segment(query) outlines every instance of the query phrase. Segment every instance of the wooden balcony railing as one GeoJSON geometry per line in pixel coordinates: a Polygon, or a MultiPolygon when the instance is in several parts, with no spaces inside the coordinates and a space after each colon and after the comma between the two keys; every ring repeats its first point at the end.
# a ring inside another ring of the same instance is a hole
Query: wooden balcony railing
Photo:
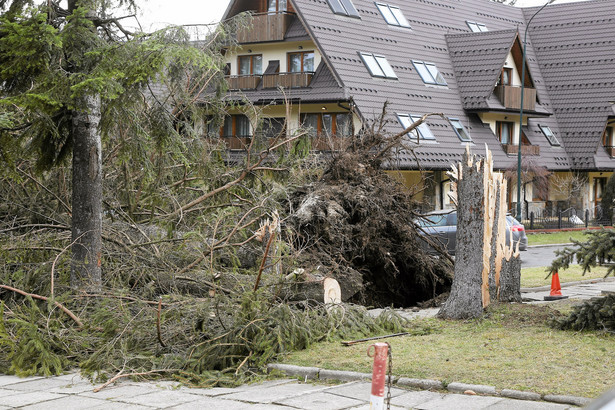
{"type": "Polygon", "coordinates": [[[245,150],[249,146],[251,137],[224,136],[223,135],[222,139],[230,150],[245,150]]]}
{"type": "MultiPolygon", "coordinates": [[[[521,154],[524,156],[536,156],[540,155],[540,146],[534,145],[522,145],[521,154]]],[[[509,155],[518,153],[518,145],[507,144],[503,144],[504,151],[509,155]]]]}
{"type": "Polygon", "coordinates": [[[244,28],[240,28],[237,32],[237,40],[239,44],[264,42],[273,41],[282,41],[289,26],[295,14],[286,12],[280,12],[271,14],[267,13],[263,13],[253,14],[248,26],[244,28]]]}
{"type": "Polygon", "coordinates": [[[275,88],[279,87],[288,88],[295,88],[308,87],[310,83],[314,73],[312,72],[301,72],[299,73],[287,73],[265,74],[263,76],[263,88],[275,88]]]}
{"type": "Polygon", "coordinates": [[[609,156],[613,158],[614,156],[615,158],[615,146],[605,146],[606,149],[609,156]]]}
{"type": "MultiPolygon", "coordinates": [[[[521,87],[511,86],[497,86],[495,92],[502,104],[507,108],[517,110],[521,109],[521,87]]],[[[523,110],[535,110],[536,102],[536,89],[528,87],[524,87],[523,106],[523,110]]]]}
{"type": "Polygon", "coordinates": [[[261,81],[262,76],[258,75],[250,75],[248,76],[227,76],[226,79],[230,90],[252,90],[257,88],[261,81]]]}

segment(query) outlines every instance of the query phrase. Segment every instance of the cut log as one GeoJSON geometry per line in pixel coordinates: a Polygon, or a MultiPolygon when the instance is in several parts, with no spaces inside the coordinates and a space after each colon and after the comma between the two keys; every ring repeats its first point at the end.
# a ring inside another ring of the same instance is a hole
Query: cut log
{"type": "Polygon", "coordinates": [[[342,299],[341,296],[342,292],[339,284],[335,279],[327,277],[329,278],[315,278],[310,280],[292,283],[283,293],[284,298],[289,301],[306,301],[311,304],[328,303],[341,303],[342,299]]]}

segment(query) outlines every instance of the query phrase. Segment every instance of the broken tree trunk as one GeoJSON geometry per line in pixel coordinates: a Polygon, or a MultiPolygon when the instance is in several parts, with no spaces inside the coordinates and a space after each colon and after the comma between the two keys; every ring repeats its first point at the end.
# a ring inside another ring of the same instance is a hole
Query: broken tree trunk
{"type": "Polygon", "coordinates": [[[468,146],[458,169],[454,168],[451,178],[456,182],[457,204],[457,235],[455,269],[455,274],[449,298],[438,313],[440,317],[455,319],[460,319],[480,317],[483,312],[485,293],[488,301],[488,281],[484,277],[488,275],[488,267],[489,255],[485,255],[485,249],[490,253],[491,247],[490,233],[491,229],[486,219],[486,195],[485,172],[486,164],[484,159],[479,159],[470,154],[468,146]]]}
{"type": "Polygon", "coordinates": [[[499,277],[499,289],[498,300],[501,302],[522,302],[520,282],[520,278],[521,260],[518,245],[513,251],[512,244],[512,237],[511,239],[511,245],[507,250],[505,257],[502,260],[502,268],[499,277]]]}
{"type": "Polygon", "coordinates": [[[493,226],[491,244],[490,268],[489,275],[489,290],[492,302],[497,300],[499,291],[501,270],[502,270],[502,261],[507,251],[506,246],[506,203],[507,183],[502,174],[494,174],[494,186],[495,200],[493,226]]]}

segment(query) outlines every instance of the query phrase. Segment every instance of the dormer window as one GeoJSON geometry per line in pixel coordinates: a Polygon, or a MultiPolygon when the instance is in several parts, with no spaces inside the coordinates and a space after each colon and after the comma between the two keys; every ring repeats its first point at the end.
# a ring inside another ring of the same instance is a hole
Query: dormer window
{"type": "Polygon", "coordinates": [[[288,0],[269,0],[268,11],[268,13],[272,13],[281,12],[287,11],[288,3],[287,5],[288,0]]]}
{"type": "Polygon", "coordinates": [[[507,67],[503,67],[498,82],[497,86],[511,86],[512,84],[512,68],[507,67]]]}
{"type": "Polygon", "coordinates": [[[472,32],[484,32],[488,31],[488,30],[485,24],[469,21],[465,21],[472,32]]]}
{"type": "Polygon", "coordinates": [[[351,0],[327,0],[330,7],[335,14],[343,15],[351,17],[360,18],[360,16],[358,12],[354,6],[351,0]]]}
{"type": "Polygon", "coordinates": [[[552,146],[560,146],[560,144],[556,137],[554,135],[550,127],[546,126],[539,125],[539,127],[544,135],[552,146]]]}
{"type": "Polygon", "coordinates": [[[411,60],[414,66],[425,84],[443,85],[446,86],[447,84],[440,72],[438,70],[435,64],[421,61],[411,60]]]}
{"type": "Polygon", "coordinates": [[[397,79],[397,76],[385,57],[381,55],[377,55],[369,53],[360,52],[359,54],[368,70],[373,77],[385,78],[390,79],[397,79]]]}
{"type": "Polygon", "coordinates": [[[614,126],[607,126],[605,129],[603,136],[603,145],[607,148],[611,148],[609,149],[615,148],[615,143],[614,139],[615,137],[614,126]]]}
{"type": "Polygon", "coordinates": [[[512,144],[513,131],[514,127],[514,123],[512,122],[496,121],[496,130],[498,138],[502,145],[507,145],[512,144]]]}
{"type": "Polygon", "coordinates": [[[389,5],[382,3],[376,3],[376,5],[383,16],[386,22],[390,25],[411,28],[409,23],[403,14],[400,8],[396,6],[389,5]]]}
{"type": "MultiPolygon", "coordinates": [[[[417,140],[423,139],[424,140],[435,140],[435,137],[427,124],[423,122],[410,133],[408,134],[412,137],[417,138],[417,140]]],[[[419,116],[408,114],[399,114],[398,112],[397,117],[404,130],[411,126],[415,122],[421,119],[421,116],[419,116]]]]}
{"type": "Polygon", "coordinates": [[[449,118],[449,121],[458,137],[462,142],[472,142],[472,139],[459,119],[455,118],[449,118]]]}

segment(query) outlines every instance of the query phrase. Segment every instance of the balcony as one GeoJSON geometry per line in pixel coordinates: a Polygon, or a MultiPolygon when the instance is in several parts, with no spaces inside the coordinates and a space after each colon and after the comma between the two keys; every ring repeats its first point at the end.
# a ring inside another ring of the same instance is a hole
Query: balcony
{"type": "MultiPolygon", "coordinates": [[[[521,87],[509,86],[496,86],[495,92],[502,104],[509,109],[519,110],[521,107],[521,87]]],[[[524,87],[523,106],[524,110],[534,111],[536,107],[536,89],[528,87],[524,87]]]]}
{"type": "Polygon", "coordinates": [[[245,76],[229,76],[225,77],[228,84],[230,90],[253,90],[257,88],[261,81],[261,75],[247,75],[245,76]]]}
{"type": "Polygon", "coordinates": [[[314,74],[313,72],[300,72],[296,73],[286,73],[264,74],[263,77],[263,88],[276,88],[280,87],[287,88],[295,88],[308,87],[314,74]]]}
{"type": "Polygon", "coordinates": [[[253,14],[248,27],[238,29],[237,34],[237,40],[240,44],[276,41],[282,41],[289,26],[295,14],[284,12],[271,14],[267,13],[261,13],[253,14]]]}
{"type": "Polygon", "coordinates": [[[608,154],[611,158],[615,158],[615,146],[605,146],[605,148],[608,154]]]}
{"type": "MultiPolygon", "coordinates": [[[[522,145],[521,152],[522,156],[536,156],[540,155],[540,146],[534,145],[522,145]]],[[[507,155],[518,154],[518,145],[508,144],[503,144],[502,146],[507,155]]]]}
{"type": "Polygon", "coordinates": [[[249,146],[251,138],[249,137],[226,136],[223,136],[222,139],[227,146],[228,150],[245,150],[249,146]]]}

